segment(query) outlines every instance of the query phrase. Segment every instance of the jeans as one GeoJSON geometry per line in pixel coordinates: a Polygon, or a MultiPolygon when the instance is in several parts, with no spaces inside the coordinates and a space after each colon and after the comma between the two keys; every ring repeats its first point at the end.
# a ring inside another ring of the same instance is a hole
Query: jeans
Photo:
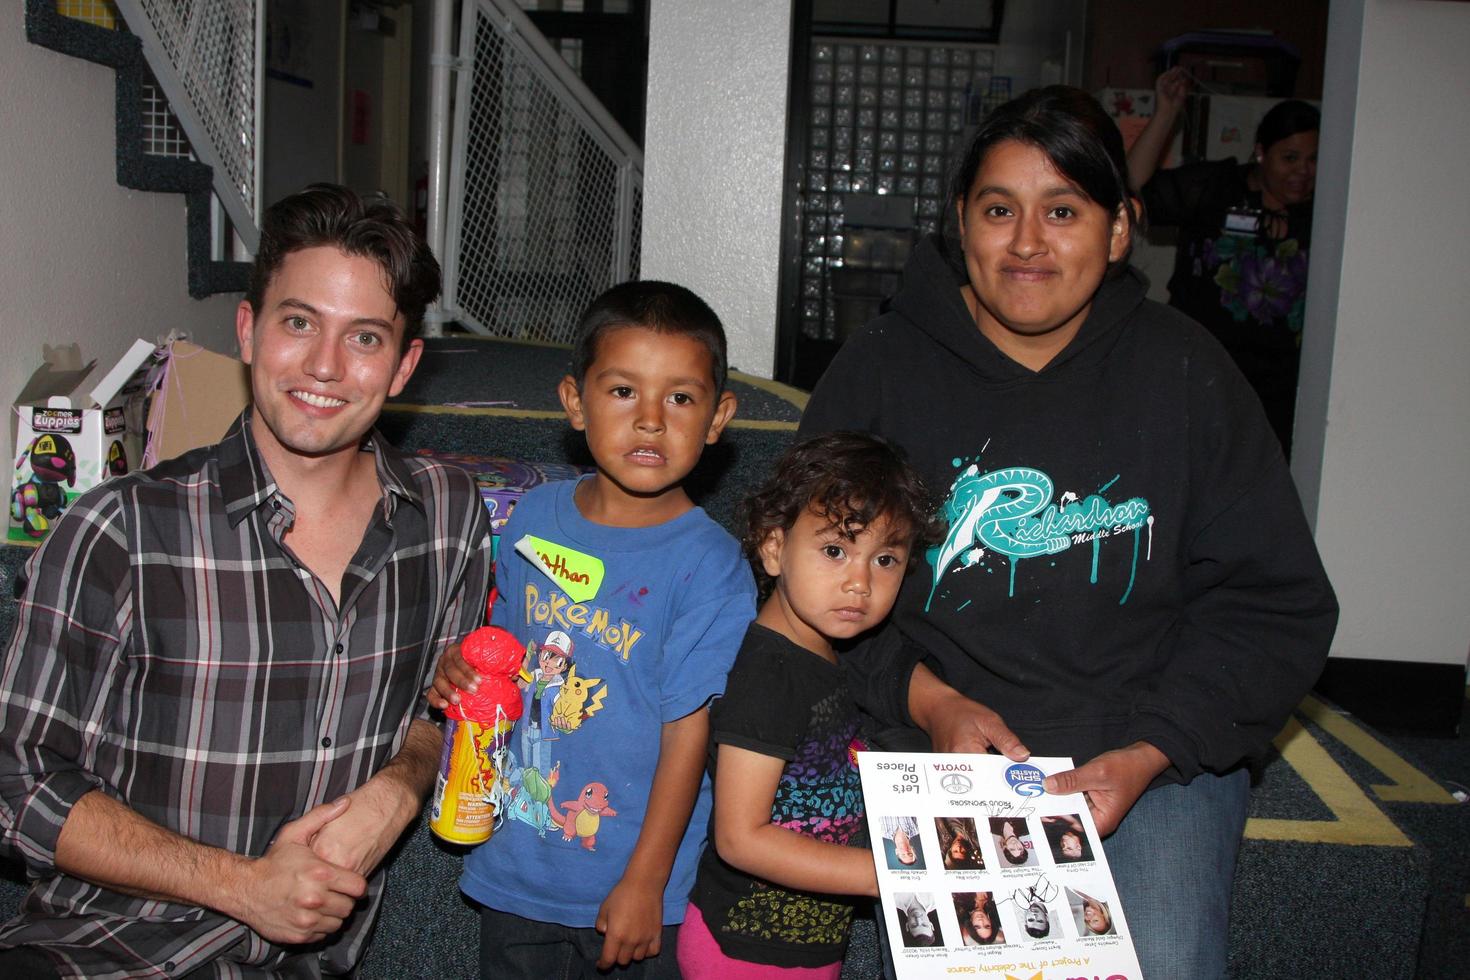
{"type": "Polygon", "coordinates": [[[1227,976],[1229,917],[1234,869],[1246,818],[1250,786],[1248,771],[1241,769],[1224,776],[1202,774],[1186,785],[1165,785],[1145,793],[1132,808],[1116,832],[1103,843],[1145,979],[1187,977],[1208,980],[1227,976]]]}
{"type": "Polygon", "coordinates": [[[604,939],[594,928],[578,928],[536,921],[482,907],[480,911],[480,976],[489,980],[601,980],[608,977],[623,980],[681,980],[676,951],[678,925],[665,925],[661,932],[661,950],[658,956],[600,973],[595,967],[604,939]]]}

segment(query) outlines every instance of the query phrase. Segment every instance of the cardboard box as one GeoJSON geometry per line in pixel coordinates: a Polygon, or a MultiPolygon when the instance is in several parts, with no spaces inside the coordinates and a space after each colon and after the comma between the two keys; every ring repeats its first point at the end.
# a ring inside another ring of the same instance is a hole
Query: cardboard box
{"type": "Polygon", "coordinates": [[[249,367],[239,359],[219,354],[182,339],[175,339],[167,344],[162,369],[149,405],[147,420],[147,437],[142,466],[149,467],[199,447],[218,443],[251,398],[249,367]]]}
{"type": "Polygon", "coordinates": [[[562,463],[532,462],[500,457],[448,453],[421,449],[418,454],[464,469],[474,479],[489,513],[493,538],[492,547],[498,554],[499,534],[519,499],[527,490],[544,483],[581,477],[592,469],[562,463]]]}
{"type": "Polygon", "coordinates": [[[142,455],[143,430],[142,417],[148,374],[155,364],[155,345],[137,339],[123,357],[99,378],[95,361],[79,368],[76,348],[47,349],[48,362],[31,377],[15,403],[17,457],[11,483],[9,541],[34,542],[44,538],[54,522],[77,497],[111,475],[119,475],[138,465],[142,455]]]}

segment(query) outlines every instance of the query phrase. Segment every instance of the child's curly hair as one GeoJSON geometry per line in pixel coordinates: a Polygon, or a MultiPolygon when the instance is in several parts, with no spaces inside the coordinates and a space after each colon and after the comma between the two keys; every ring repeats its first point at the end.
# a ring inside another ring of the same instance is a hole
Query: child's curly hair
{"type": "Polygon", "coordinates": [[[883,517],[914,536],[909,558],[910,568],[924,549],[942,539],[943,532],[925,486],[899,449],[880,437],[857,431],[839,431],[814,436],[793,445],[780,458],[768,479],[745,498],[741,508],[742,546],[753,567],[762,597],[768,595],[775,580],[765,572],[758,550],[773,529],[790,530],[805,509],[824,517],[849,541],[883,517]]]}

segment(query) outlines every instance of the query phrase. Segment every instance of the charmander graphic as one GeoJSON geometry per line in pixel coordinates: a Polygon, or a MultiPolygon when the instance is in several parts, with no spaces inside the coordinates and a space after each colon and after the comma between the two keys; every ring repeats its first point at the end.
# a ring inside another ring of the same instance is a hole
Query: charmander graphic
{"type": "Polygon", "coordinates": [[[1131,533],[1133,559],[1128,583],[1118,601],[1125,604],[1132,590],[1140,556],[1140,533],[1146,526],[1150,534],[1143,556],[1146,561],[1151,555],[1153,516],[1147,501],[1137,496],[1114,504],[1102,495],[1118,480],[1118,476],[1085,497],[1067,490],[1053,507],[1054,485],[1050,475],[1030,467],[1008,467],[981,473],[978,464],[971,464],[956,478],[943,505],[943,516],[949,528],[945,541],[926,555],[932,569],[932,585],[925,609],[929,609],[945,575],[977,565],[989,550],[1010,559],[1009,596],[1015,595],[1015,568],[1020,560],[1058,554],[1085,543],[1092,544],[1091,584],[1097,584],[1098,558],[1106,540],[1131,533]]]}
{"type": "Polygon", "coordinates": [[[588,852],[596,850],[596,838],[603,818],[617,817],[617,811],[610,805],[608,788],[605,783],[595,781],[586,784],[576,798],[563,803],[565,813],[560,813],[553,803],[550,813],[552,822],[562,830],[564,841],[579,840],[582,848],[588,852]]]}

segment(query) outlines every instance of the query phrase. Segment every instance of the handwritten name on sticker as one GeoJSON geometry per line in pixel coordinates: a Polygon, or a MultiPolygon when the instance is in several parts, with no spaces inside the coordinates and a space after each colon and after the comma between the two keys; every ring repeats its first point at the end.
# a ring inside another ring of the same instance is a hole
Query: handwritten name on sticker
{"type": "Polygon", "coordinates": [[[574,602],[585,602],[594,598],[600,589],[605,573],[603,562],[598,558],[557,543],[526,534],[515,544],[515,550],[560,586],[574,602]]]}

